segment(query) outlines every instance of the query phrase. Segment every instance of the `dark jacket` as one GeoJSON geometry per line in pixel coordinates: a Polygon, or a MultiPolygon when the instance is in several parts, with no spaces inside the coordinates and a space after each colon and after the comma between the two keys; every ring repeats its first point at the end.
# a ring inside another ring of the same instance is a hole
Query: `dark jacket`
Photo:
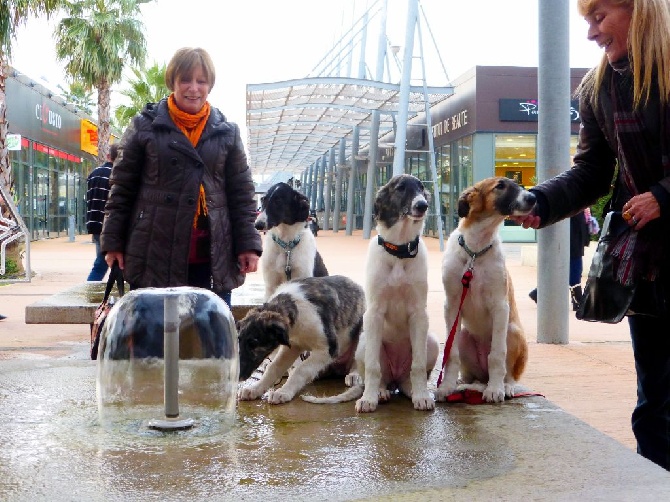
{"type": "Polygon", "coordinates": [[[108,198],[109,188],[109,179],[112,168],[112,162],[105,162],[104,164],[94,169],[89,175],[87,179],[87,185],[86,202],[87,208],[86,219],[86,229],[89,234],[101,234],[104,215],[105,204],[108,198]]]}
{"type": "Polygon", "coordinates": [[[211,237],[210,261],[213,280],[213,292],[228,291],[244,284],[244,275],[238,272],[237,255],[244,251],[254,251],[260,256],[262,250],[260,237],[254,226],[256,214],[255,189],[237,125],[227,121],[218,109],[212,107],[209,119],[195,149],[169,116],[166,99],[156,104],[148,104],[124,133],[110,183],[111,187],[101,239],[102,252],[123,251],[125,262],[124,277],[134,287],[167,287],[187,285],[188,259],[191,235],[201,183],[205,189],[211,237]]]}
{"type": "MultiPolygon", "coordinates": [[[[572,168],[530,189],[538,197],[538,214],[541,218],[541,227],[549,225],[574,214],[593,204],[610,190],[615,170],[618,147],[614,126],[613,109],[611,100],[610,79],[613,71],[609,65],[603,80],[603,86],[598,95],[598,106],[594,109],[589,100],[583,93],[580,97],[580,113],[581,125],[578,145],[572,168]]],[[[665,178],[646,188],[654,194],[660,205],[662,219],[670,218],[670,179],[665,178]]],[[[659,130],[659,104],[658,89],[654,90],[648,104],[643,109],[643,118],[649,129],[659,130]]],[[[616,189],[610,209],[620,211],[624,203],[631,197],[615,179],[616,189]]]]}

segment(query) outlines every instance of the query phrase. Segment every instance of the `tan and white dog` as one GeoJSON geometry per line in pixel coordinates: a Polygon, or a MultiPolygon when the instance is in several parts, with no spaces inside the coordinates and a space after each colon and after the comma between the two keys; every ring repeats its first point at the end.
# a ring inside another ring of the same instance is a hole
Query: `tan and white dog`
{"type": "Polygon", "coordinates": [[[434,410],[434,398],[427,388],[427,379],[435,364],[439,350],[437,341],[428,331],[427,295],[428,291],[428,251],[421,237],[428,205],[429,196],[420,180],[414,176],[403,174],[394,177],[377,192],[374,205],[378,236],[370,241],[367,258],[365,291],[366,309],[363,318],[363,329],[355,356],[357,373],[365,378],[363,383],[353,375],[347,376],[347,382],[354,386],[338,396],[325,397],[301,396],[304,400],[315,403],[337,403],[359,398],[355,406],[357,412],[374,412],[380,402],[388,401],[396,389],[412,399],[415,410],[434,410]]]}
{"type": "Polygon", "coordinates": [[[459,225],[448,238],[442,264],[442,278],[446,295],[445,320],[448,335],[458,316],[453,345],[444,369],[444,377],[436,392],[436,399],[443,402],[449,394],[464,388],[473,388],[482,392],[486,402],[500,402],[514,394],[515,385],[524,370],[527,359],[527,345],[516,307],[511,277],[508,272],[498,235],[499,226],[507,216],[528,214],[535,205],[535,196],[506,177],[493,177],[482,180],[461,193],[458,204],[459,225]],[[473,274],[460,311],[464,275],[469,269],[473,274]]]}

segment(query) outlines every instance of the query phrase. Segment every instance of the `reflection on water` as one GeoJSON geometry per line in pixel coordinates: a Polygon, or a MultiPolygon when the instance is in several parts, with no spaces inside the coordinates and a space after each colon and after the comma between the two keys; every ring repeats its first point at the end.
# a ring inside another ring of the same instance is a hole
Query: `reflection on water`
{"type": "MultiPolygon", "coordinates": [[[[410,400],[397,396],[373,414],[357,415],[353,403],[316,406],[298,400],[275,407],[261,401],[241,402],[230,414],[201,399],[192,401],[184,396],[182,414],[193,413],[197,423],[193,430],[162,432],[145,427],[144,421],[161,409],[158,386],[160,365],[153,363],[133,374],[145,376],[147,403],[136,402],[125,420],[102,423],[96,404],[96,368],[92,361],[8,361],[0,364],[0,494],[2,500],[230,500],[345,500],[444,486],[460,486],[472,479],[495,476],[513,469],[515,460],[506,441],[481,424],[482,416],[494,411],[494,407],[439,407],[432,413],[414,411],[410,400]]],[[[184,378],[197,387],[213,369],[197,360],[183,371],[184,378]]],[[[341,380],[318,382],[309,388],[310,393],[334,394],[340,390],[341,380]]],[[[510,403],[504,410],[521,407],[510,403]]]]}

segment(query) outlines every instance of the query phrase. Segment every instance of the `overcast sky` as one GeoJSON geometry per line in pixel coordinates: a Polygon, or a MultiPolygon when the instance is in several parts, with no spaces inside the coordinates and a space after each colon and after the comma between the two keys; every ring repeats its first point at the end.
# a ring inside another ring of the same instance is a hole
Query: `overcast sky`
{"type": "MultiPolygon", "coordinates": [[[[279,81],[306,76],[371,2],[364,0],[245,0],[218,2],[207,0],[157,0],[142,7],[148,51],[148,64],[167,62],[176,49],[185,46],[200,46],[211,52],[216,68],[218,78],[208,100],[243,128],[244,139],[246,84],[279,81]]],[[[447,79],[437,57],[438,51],[449,79],[453,80],[475,65],[538,66],[538,0],[419,0],[428,21],[428,28],[420,15],[429,85],[446,85],[447,79]]],[[[55,60],[52,35],[55,21],[32,20],[21,30],[13,48],[12,66],[36,80],[43,78],[54,88],[64,81],[62,65],[55,60]]],[[[568,0],[570,7],[570,66],[575,67],[593,67],[600,59],[602,52],[595,43],[586,41],[586,22],[576,13],[575,0],[568,0]]],[[[402,46],[404,42],[407,7],[407,0],[389,0],[387,32],[392,43],[402,46]]],[[[369,32],[367,43],[372,56],[368,56],[368,68],[375,75],[377,35],[369,32]]],[[[379,23],[375,20],[371,24],[375,30],[379,23]]]]}

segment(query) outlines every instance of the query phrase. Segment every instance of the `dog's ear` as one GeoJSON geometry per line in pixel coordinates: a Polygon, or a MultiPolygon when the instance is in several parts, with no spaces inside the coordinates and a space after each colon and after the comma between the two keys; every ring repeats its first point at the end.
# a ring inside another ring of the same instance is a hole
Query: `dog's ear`
{"type": "Polygon", "coordinates": [[[470,209],[470,198],[473,192],[473,188],[469,188],[462,192],[458,200],[458,216],[461,218],[467,217],[469,213],[470,209]]]}
{"type": "Polygon", "coordinates": [[[281,322],[275,321],[271,321],[268,325],[266,329],[273,339],[275,339],[279,344],[284,345],[290,347],[287,328],[285,324],[281,322]]]}

